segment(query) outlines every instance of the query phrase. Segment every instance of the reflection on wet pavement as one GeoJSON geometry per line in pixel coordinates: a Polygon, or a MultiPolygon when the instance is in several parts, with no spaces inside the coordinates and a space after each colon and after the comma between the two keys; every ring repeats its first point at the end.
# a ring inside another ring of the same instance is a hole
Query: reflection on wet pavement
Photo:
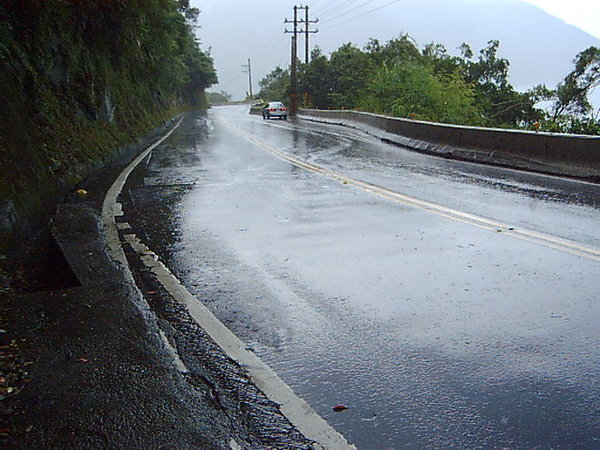
{"type": "Polygon", "coordinates": [[[600,230],[597,226],[600,190],[597,186],[438,159],[392,147],[336,127],[299,123],[265,123],[239,107],[210,110],[208,117],[188,120],[170,142],[153,153],[143,179],[149,188],[181,186],[181,199],[168,203],[173,218],[170,229],[176,239],[162,250],[162,257],[201,300],[325,418],[359,448],[524,447],[596,447],[600,446],[599,331],[600,295],[597,288],[598,263],[529,242],[525,242],[385,200],[283,162],[229,132],[218,120],[230,121],[277,148],[361,180],[461,210],[600,247],[600,230]],[[350,408],[340,414],[331,409],[340,402],[350,408]]]}

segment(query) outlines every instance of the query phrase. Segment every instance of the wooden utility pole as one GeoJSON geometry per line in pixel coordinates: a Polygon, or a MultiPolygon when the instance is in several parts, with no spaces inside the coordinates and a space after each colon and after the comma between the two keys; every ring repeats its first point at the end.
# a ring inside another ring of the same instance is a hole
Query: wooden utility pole
{"type": "Polygon", "coordinates": [[[291,56],[290,77],[291,87],[290,98],[289,113],[290,117],[296,117],[298,108],[297,95],[297,49],[298,19],[297,14],[299,7],[294,6],[294,16],[293,21],[286,19],[284,23],[293,23],[293,31],[284,30],[287,33],[292,33],[291,46],[291,56]]]}
{"type": "Polygon", "coordinates": [[[309,33],[315,33],[319,30],[310,30],[310,23],[317,23],[319,19],[312,21],[309,20],[309,6],[294,6],[294,16],[293,20],[285,19],[284,23],[293,23],[293,30],[285,30],[285,33],[292,33],[291,46],[290,83],[291,81],[289,115],[292,117],[296,116],[298,108],[298,90],[297,67],[298,58],[297,57],[297,39],[299,31],[305,33],[305,63],[308,64],[309,60],[309,33]],[[305,18],[302,20],[298,20],[298,11],[303,9],[305,10],[305,18]],[[298,24],[304,23],[304,30],[298,30],[298,24]]]}
{"type": "Polygon", "coordinates": [[[309,20],[309,5],[300,8],[305,10],[305,19],[299,23],[304,23],[305,43],[305,64],[308,64],[310,55],[309,50],[309,33],[316,33],[319,31],[318,29],[314,30],[310,30],[310,23],[318,23],[319,19],[313,20],[309,20]]]}
{"type": "Polygon", "coordinates": [[[247,73],[248,73],[249,83],[249,96],[251,100],[253,98],[252,87],[251,68],[251,62],[249,57],[248,59],[248,63],[242,66],[245,70],[242,72],[247,73]]]}

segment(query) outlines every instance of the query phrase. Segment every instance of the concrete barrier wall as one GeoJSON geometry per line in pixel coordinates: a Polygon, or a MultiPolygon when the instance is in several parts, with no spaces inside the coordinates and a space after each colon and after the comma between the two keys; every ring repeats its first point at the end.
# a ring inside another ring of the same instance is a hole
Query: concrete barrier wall
{"type": "Polygon", "coordinates": [[[391,142],[416,150],[446,157],[499,165],[554,174],[586,178],[600,182],[600,137],[559,134],[450,125],[395,118],[375,114],[353,111],[300,110],[300,118],[342,125],[355,128],[391,142]]]}

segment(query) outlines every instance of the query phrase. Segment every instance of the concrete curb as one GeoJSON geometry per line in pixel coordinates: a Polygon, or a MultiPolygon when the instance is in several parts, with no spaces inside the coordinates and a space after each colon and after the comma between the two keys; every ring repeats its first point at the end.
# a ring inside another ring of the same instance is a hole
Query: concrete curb
{"type": "Polygon", "coordinates": [[[309,110],[300,110],[300,117],[307,120],[340,125],[360,130],[384,140],[413,150],[446,158],[468,161],[560,176],[579,178],[596,183],[600,182],[600,137],[548,133],[460,126],[402,119],[358,111],[345,111],[309,110]]]}
{"type": "MultiPolygon", "coordinates": [[[[316,442],[317,448],[336,449],[354,448],[304,401],[293,392],[291,388],[280,379],[271,368],[259,359],[255,354],[248,350],[246,345],[224,325],[195,297],[181,283],[159,260],[158,256],[147,247],[133,234],[124,235],[125,240],[139,256],[143,263],[156,275],[157,279],[173,298],[185,306],[192,317],[230,358],[241,366],[248,374],[256,386],[272,401],[280,406],[280,411],[306,438],[316,442]]],[[[181,118],[168,133],[137,156],[119,175],[106,194],[102,207],[102,218],[106,243],[113,258],[122,268],[128,281],[135,284],[119,235],[115,217],[122,216],[121,205],[117,200],[130,174],[135,168],[150,152],[164,141],[181,123],[181,118]]],[[[175,349],[169,348],[171,354],[176,354],[175,349]]]]}

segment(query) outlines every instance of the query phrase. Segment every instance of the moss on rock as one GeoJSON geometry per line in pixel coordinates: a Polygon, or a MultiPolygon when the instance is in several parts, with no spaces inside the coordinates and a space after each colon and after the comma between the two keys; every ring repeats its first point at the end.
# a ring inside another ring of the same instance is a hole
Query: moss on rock
{"type": "Polygon", "coordinates": [[[204,89],[217,81],[211,57],[199,48],[187,17],[193,17],[186,2],[171,0],[124,1],[118,0],[55,1],[39,0],[5,0],[0,5],[0,84],[3,88],[0,106],[0,254],[13,254],[53,211],[57,201],[82,178],[114,157],[116,149],[140,137],[167,119],[189,108],[206,106],[204,89]]]}

